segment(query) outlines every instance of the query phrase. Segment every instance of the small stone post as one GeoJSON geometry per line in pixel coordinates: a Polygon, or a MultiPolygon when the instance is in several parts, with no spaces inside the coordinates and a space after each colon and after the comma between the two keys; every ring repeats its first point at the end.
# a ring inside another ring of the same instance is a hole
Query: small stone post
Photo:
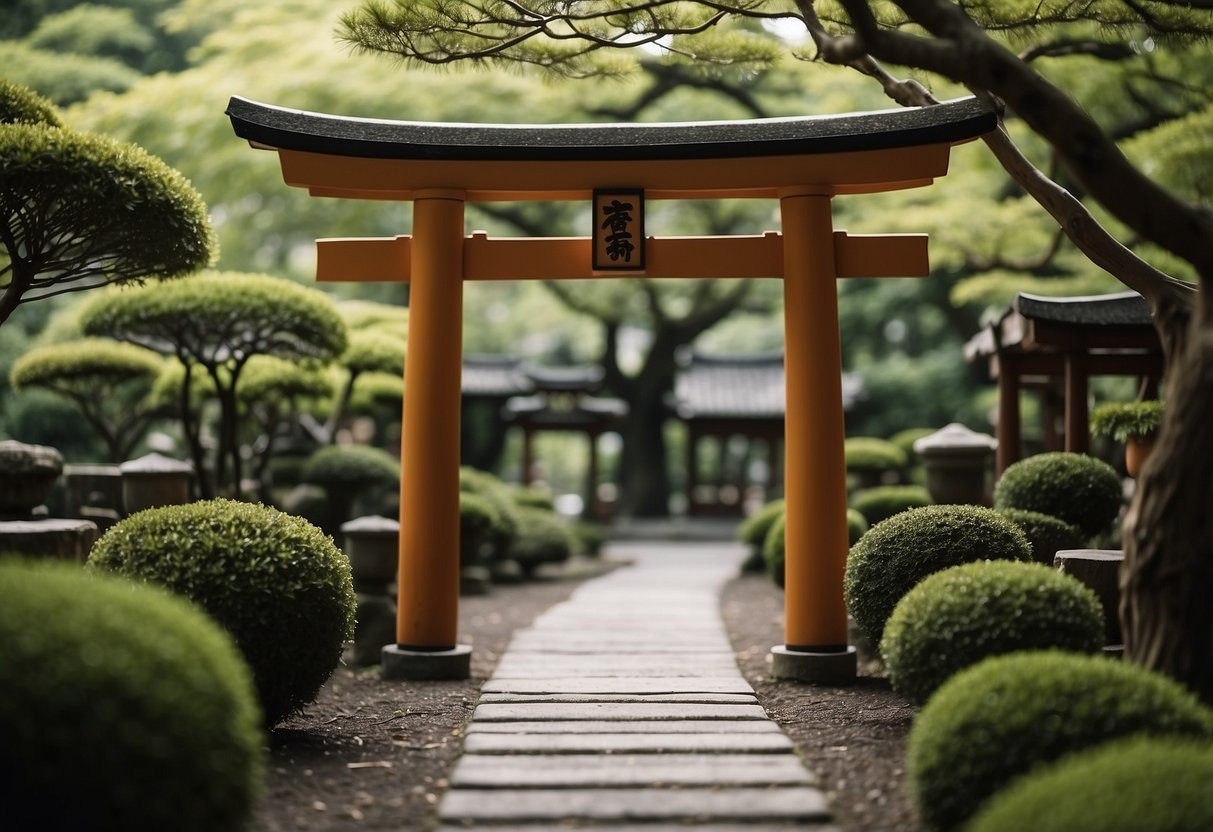
{"type": "Polygon", "coordinates": [[[28,555],[80,561],[84,560],[97,536],[97,525],[87,520],[50,518],[33,513],[46,502],[63,468],[62,455],[54,448],[7,440],[0,442],[0,552],[14,552],[28,555]]]}
{"type": "Polygon", "coordinates": [[[193,468],[191,464],[155,453],[151,453],[136,460],[126,462],[121,465],[122,485],[124,509],[127,515],[149,508],[189,503],[190,499],[190,486],[193,475],[193,468]]]}
{"type": "Polygon", "coordinates": [[[952,423],[937,431],[914,442],[914,450],[922,460],[926,472],[927,488],[934,502],[938,504],[958,504],[987,505],[991,504],[990,474],[998,441],[989,435],[977,433],[958,423],[952,423]]]}
{"type": "Polygon", "coordinates": [[[358,666],[379,665],[383,646],[395,642],[396,608],[391,589],[397,575],[399,544],[399,521],[379,516],[365,516],[344,523],[340,528],[344,541],[345,551],[350,561],[357,598],[353,665],[358,666]]]}

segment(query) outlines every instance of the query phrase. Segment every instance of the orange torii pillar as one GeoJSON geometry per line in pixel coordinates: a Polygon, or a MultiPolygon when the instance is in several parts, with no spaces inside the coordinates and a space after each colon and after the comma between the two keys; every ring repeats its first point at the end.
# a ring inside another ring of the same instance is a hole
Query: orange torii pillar
{"type": "Polygon", "coordinates": [[[794,192],[780,195],[783,247],[786,410],[785,415],[785,645],[772,648],[774,676],[825,683],[844,682],[856,676],[856,649],[848,646],[846,610],[841,591],[823,592],[824,587],[841,588],[849,546],[846,527],[847,493],[843,447],[844,417],[841,383],[841,350],[837,299],[834,236],[830,196],[811,192],[794,192]]]}
{"type": "Polygon", "coordinates": [[[459,476],[464,218],[464,193],[450,189],[417,192],[413,209],[413,244],[410,248],[410,324],[407,337],[408,360],[405,367],[401,448],[400,555],[396,645],[386,645],[383,654],[384,667],[394,666],[396,675],[426,678],[466,677],[472,648],[457,644],[459,577],[459,476]]]}
{"type": "Polygon", "coordinates": [[[950,148],[996,128],[995,115],[972,98],[914,110],[704,124],[462,125],[357,119],[296,111],[233,97],[227,109],[235,131],[254,147],[277,151],[286,183],[317,196],[414,202],[414,234],[388,239],[320,241],[317,270],[319,279],[409,281],[411,286],[402,447],[401,524],[397,643],[383,647],[383,673],[388,678],[451,678],[468,676],[471,649],[457,644],[458,572],[458,486],[462,289],[463,280],[646,278],[783,278],[785,295],[786,437],[786,643],[772,649],[774,675],[827,684],[845,683],[855,675],[855,652],[848,645],[842,583],[847,547],[837,277],[918,276],[927,273],[926,241],[923,235],[852,236],[832,228],[831,197],[925,186],[947,171],[950,148]],[[644,234],[642,219],[622,236],[648,252],[617,266],[619,211],[654,199],[778,199],[784,231],[752,237],[653,238],[644,234]],[[590,199],[596,219],[593,238],[492,239],[462,232],[465,202],[590,199]],[[612,225],[603,250],[601,227],[612,225]],[[601,223],[602,204],[608,205],[609,222],[601,223]]]}

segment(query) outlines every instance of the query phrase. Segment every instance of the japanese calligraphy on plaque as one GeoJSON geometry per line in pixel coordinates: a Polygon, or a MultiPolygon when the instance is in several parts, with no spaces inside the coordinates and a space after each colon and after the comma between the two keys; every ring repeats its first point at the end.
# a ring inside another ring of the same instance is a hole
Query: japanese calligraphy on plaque
{"type": "Polygon", "coordinates": [[[593,192],[593,260],[592,267],[594,271],[643,271],[645,267],[644,248],[644,189],[598,189],[593,192]]]}

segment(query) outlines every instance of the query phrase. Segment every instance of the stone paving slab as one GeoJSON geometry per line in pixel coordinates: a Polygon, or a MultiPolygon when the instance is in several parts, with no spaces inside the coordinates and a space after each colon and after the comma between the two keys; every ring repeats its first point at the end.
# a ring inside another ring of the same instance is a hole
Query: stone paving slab
{"type": "Polygon", "coordinates": [[[753,694],[753,688],[740,676],[724,677],[695,677],[601,678],[568,679],[564,678],[530,680],[512,679],[490,679],[482,688],[483,694],[618,693],[647,694],[666,693],[724,693],[753,694]]]}
{"type": "Polygon", "coordinates": [[[742,788],[632,789],[528,789],[522,790],[450,789],[440,807],[440,817],[443,822],[528,821],[557,821],[574,818],[600,822],[617,821],[690,821],[700,820],[825,822],[831,820],[823,794],[814,787],[742,788]]]}
{"type": "Polygon", "coordinates": [[[641,704],[629,703],[597,703],[565,704],[525,703],[521,704],[482,704],[474,709],[472,720],[485,722],[558,720],[565,721],[590,720],[680,720],[684,719],[707,720],[740,720],[744,719],[765,720],[766,715],[761,706],[755,704],[695,705],[664,703],[641,704]]]}
{"type": "Polygon", "coordinates": [[[784,736],[776,724],[768,720],[719,720],[687,719],[662,722],[659,727],[655,727],[652,721],[631,720],[609,721],[541,721],[471,722],[466,729],[466,735],[478,733],[533,734],[545,734],[556,733],[569,734],[662,733],[712,733],[727,732],[737,734],[771,734],[784,736]]]}
{"type": "Polygon", "coordinates": [[[517,789],[590,787],[597,788],[671,786],[807,786],[815,783],[795,755],[694,754],[616,755],[589,754],[539,755],[521,753],[505,756],[466,754],[459,762],[450,777],[452,786],[458,788],[513,788],[517,789]]]}
{"type": "Polygon", "coordinates": [[[659,733],[545,733],[517,734],[482,732],[469,733],[465,738],[464,754],[493,755],[509,755],[525,753],[546,754],[670,754],[679,753],[716,754],[788,754],[795,749],[790,739],[781,732],[747,733],[733,731],[717,733],[681,733],[667,732],[662,725],[659,733]]]}
{"type": "Polygon", "coordinates": [[[631,703],[640,704],[663,703],[705,704],[757,704],[757,698],[752,694],[691,693],[638,694],[622,693],[576,694],[559,693],[553,694],[524,694],[482,694],[479,700],[480,704],[514,703],[521,704],[541,703],[562,704],[603,703],[631,703]]]}

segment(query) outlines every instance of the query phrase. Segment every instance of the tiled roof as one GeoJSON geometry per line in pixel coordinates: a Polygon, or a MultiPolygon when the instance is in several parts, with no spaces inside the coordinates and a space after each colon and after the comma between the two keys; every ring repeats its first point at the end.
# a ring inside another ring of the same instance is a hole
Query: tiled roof
{"type": "Polygon", "coordinates": [[[1114,294],[1093,296],[1061,297],[1049,297],[1018,293],[1015,302],[1015,310],[1026,319],[1090,326],[1120,326],[1151,325],[1152,319],[1148,305],[1140,294],[1131,291],[1114,294]]]}
{"type": "Polygon", "coordinates": [[[533,385],[523,371],[520,359],[508,356],[486,355],[468,355],[463,358],[461,389],[464,396],[493,397],[505,398],[531,392],[533,385]]]}
{"type": "MultiPolygon", "coordinates": [[[[782,353],[775,353],[746,356],[712,356],[696,353],[677,375],[673,403],[677,415],[682,418],[783,418],[786,409],[785,378],[782,353]]],[[[851,409],[862,389],[862,383],[857,375],[843,374],[844,409],[851,409]]]]}

